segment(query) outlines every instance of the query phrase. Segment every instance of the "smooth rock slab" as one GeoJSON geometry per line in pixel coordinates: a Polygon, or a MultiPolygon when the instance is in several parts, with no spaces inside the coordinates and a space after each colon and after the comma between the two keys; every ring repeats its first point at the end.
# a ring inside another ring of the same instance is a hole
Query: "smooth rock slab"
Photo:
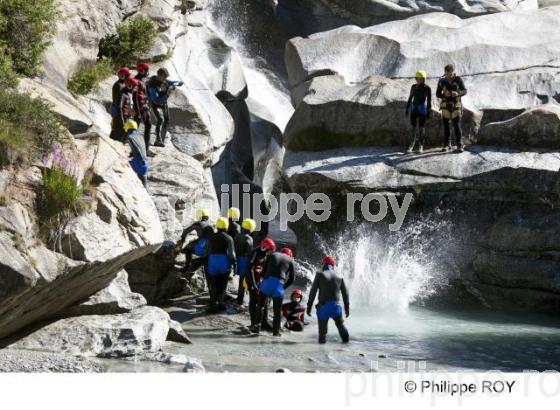
{"type": "Polygon", "coordinates": [[[159,308],[146,306],[128,313],[113,315],[93,315],[62,319],[44,327],[11,345],[10,348],[67,353],[80,356],[117,357],[137,355],[146,352],[155,352],[162,348],[166,340],[169,329],[169,315],[159,308]]]}

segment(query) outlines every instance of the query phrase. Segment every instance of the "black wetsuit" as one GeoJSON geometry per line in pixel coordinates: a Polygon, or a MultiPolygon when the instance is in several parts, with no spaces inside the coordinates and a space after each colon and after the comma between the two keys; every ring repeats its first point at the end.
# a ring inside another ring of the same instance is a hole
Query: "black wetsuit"
{"type": "Polygon", "coordinates": [[[340,295],[342,296],[345,311],[348,316],[349,312],[349,296],[342,276],[335,270],[329,270],[327,269],[316,273],[308,300],[307,311],[310,312],[313,306],[314,301],[318,291],[318,300],[317,311],[319,331],[319,343],[325,343],[328,329],[328,321],[331,317],[335,322],[340,336],[344,342],[348,342],[349,338],[349,334],[344,324],[342,310],[339,305],[340,295]]]}
{"type": "Polygon", "coordinates": [[[138,74],[134,77],[139,83],[135,104],[137,108],[135,115],[135,119],[138,124],[143,123],[144,125],[144,138],[146,149],[147,151],[149,149],[152,124],[151,121],[151,113],[149,101],[147,85],[149,78],[144,74],[138,74]]]}
{"type": "MultiPolygon", "coordinates": [[[[249,294],[249,311],[251,323],[251,327],[257,324],[256,318],[257,307],[259,296],[259,288],[262,278],[262,271],[266,262],[267,252],[262,250],[259,246],[252,251],[250,256],[249,269],[249,273],[246,278],[249,294]]],[[[268,305],[266,302],[262,315],[261,324],[260,322],[261,327],[270,327],[268,320],[268,305]]]]}
{"type": "Polygon", "coordinates": [[[203,256],[205,258],[206,274],[210,296],[209,308],[214,309],[217,307],[223,308],[224,299],[226,293],[229,276],[231,272],[231,266],[235,264],[235,253],[233,239],[224,230],[220,230],[213,234],[207,241],[203,256]],[[222,258],[221,262],[218,258],[222,258]]]}
{"type": "Polygon", "coordinates": [[[419,84],[417,83],[412,85],[407,103],[406,111],[406,115],[410,115],[410,122],[412,127],[411,138],[411,144],[410,149],[413,149],[418,139],[419,146],[423,146],[425,142],[425,121],[430,117],[431,103],[431,90],[429,86],[424,83],[419,84]],[[419,128],[417,139],[417,127],[419,128]]]}
{"type": "Polygon", "coordinates": [[[228,234],[233,238],[235,238],[241,231],[241,227],[237,222],[230,219],[229,221],[228,234]]]}
{"type": "Polygon", "coordinates": [[[272,298],[273,306],[273,331],[275,334],[279,333],[281,324],[283,296],[283,290],[290,286],[294,282],[295,274],[293,259],[279,252],[275,252],[268,256],[263,271],[263,279],[261,283],[261,291],[259,295],[256,318],[256,323],[261,323],[262,313],[268,297],[272,298]],[[268,290],[266,285],[271,282],[276,283],[284,289],[275,288],[273,294],[267,294],[268,290]]]}
{"type": "Polygon", "coordinates": [[[241,233],[235,236],[234,240],[234,244],[237,261],[237,273],[239,276],[239,283],[237,300],[238,304],[242,305],[244,297],[245,291],[243,285],[243,281],[249,273],[250,262],[251,254],[253,250],[253,239],[249,231],[243,229],[241,233]]]}
{"type": "Polygon", "coordinates": [[[450,82],[445,75],[439,80],[436,92],[436,97],[441,99],[442,120],[444,126],[445,146],[451,146],[450,129],[450,122],[453,122],[454,134],[455,134],[456,144],[459,148],[463,146],[462,133],[460,125],[460,121],[462,114],[462,110],[461,97],[467,94],[467,90],[461,78],[456,75],[450,82]],[[457,92],[458,96],[454,97],[450,96],[445,96],[446,92],[457,92]]]}
{"type": "Polygon", "coordinates": [[[188,243],[183,250],[186,256],[184,271],[187,272],[195,271],[203,265],[204,259],[198,255],[199,257],[193,263],[192,257],[196,250],[200,240],[203,239],[207,240],[215,233],[214,228],[208,223],[208,218],[205,218],[200,221],[197,221],[182,231],[181,242],[183,243],[188,235],[193,232],[196,232],[198,238],[188,243]]]}
{"type": "MultiPolygon", "coordinates": [[[[110,138],[118,141],[124,140],[125,133],[123,128],[124,126],[121,119],[120,115],[116,115],[113,119],[112,117],[110,138]]],[[[119,79],[113,84],[112,89],[112,110],[116,113],[119,108],[121,100],[121,95],[125,86],[124,85],[124,80],[119,79]]]]}

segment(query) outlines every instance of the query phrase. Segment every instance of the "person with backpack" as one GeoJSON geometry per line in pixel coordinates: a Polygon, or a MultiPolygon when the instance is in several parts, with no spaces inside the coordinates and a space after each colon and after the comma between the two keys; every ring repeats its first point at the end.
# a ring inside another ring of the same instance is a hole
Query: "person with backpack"
{"type": "Polygon", "coordinates": [[[151,77],[148,83],[148,93],[152,110],[157,120],[156,127],[156,140],[153,146],[164,147],[169,121],[169,113],[168,100],[171,93],[176,87],[184,85],[182,81],[173,81],[168,79],[170,75],[168,70],[165,68],[159,68],[156,76],[151,77]]]}
{"type": "Polygon", "coordinates": [[[452,150],[450,123],[453,123],[454,134],[456,142],[456,152],[464,152],[464,147],[460,122],[463,112],[463,108],[461,98],[467,94],[467,90],[461,78],[455,74],[455,68],[453,64],[447,64],[444,69],[445,73],[438,83],[436,93],[436,97],[441,99],[440,109],[441,109],[445,140],[442,152],[447,152],[452,150]]]}
{"type": "Polygon", "coordinates": [[[150,67],[148,63],[142,62],[137,63],[137,74],[135,78],[138,82],[135,104],[136,108],[135,115],[135,119],[138,124],[143,123],[144,127],[144,138],[146,150],[149,153],[152,123],[151,125],[151,114],[147,86],[149,78],[149,73],[150,67]]]}
{"type": "Polygon", "coordinates": [[[126,144],[126,139],[127,135],[124,126],[128,120],[133,120],[134,114],[134,104],[137,82],[134,78],[130,76],[125,80],[123,89],[120,94],[120,99],[118,107],[118,114],[115,123],[115,128],[114,139],[126,144]]]}

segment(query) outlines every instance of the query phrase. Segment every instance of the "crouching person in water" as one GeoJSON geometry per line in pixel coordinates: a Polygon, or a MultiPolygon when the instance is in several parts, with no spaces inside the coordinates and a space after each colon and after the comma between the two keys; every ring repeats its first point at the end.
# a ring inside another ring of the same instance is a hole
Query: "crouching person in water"
{"type": "Polygon", "coordinates": [[[234,242],[237,265],[237,270],[236,272],[239,277],[239,283],[237,299],[237,304],[242,305],[245,293],[245,288],[243,283],[249,273],[250,259],[253,248],[253,239],[251,235],[256,228],[256,224],[254,220],[247,218],[242,223],[241,232],[234,237],[234,242]]]}
{"type": "Polygon", "coordinates": [[[224,301],[226,294],[227,286],[232,267],[235,267],[235,253],[233,239],[227,234],[228,226],[228,219],[221,217],[216,220],[216,226],[217,232],[212,235],[208,240],[203,255],[206,265],[206,272],[210,298],[207,313],[216,313],[226,309],[224,301]]]}
{"type": "Polygon", "coordinates": [[[282,248],[280,252],[275,252],[268,256],[263,272],[263,280],[260,286],[260,290],[257,309],[256,322],[256,334],[260,332],[260,324],[267,298],[271,298],[273,305],[273,336],[281,336],[280,331],[283,299],[285,289],[293,283],[294,279],[294,268],[292,251],[288,248],[282,248]]]}
{"type": "Polygon", "coordinates": [[[206,244],[209,238],[215,233],[214,229],[209,222],[209,211],[206,209],[198,209],[196,217],[197,221],[185,229],[183,230],[179,244],[180,247],[182,248],[187,236],[192,232],[196,232],[198,238],[188,243],[182,251],[185,254],[186,258],[185,264],[182,270],[183,273],[189,272],[193,272],[200,268],[204,263],[203,255],[206,244]],[[193,262],[193,254],[199,257],[193,262]]]}
{"type": "Polygon", "coordinates": [[[268,298],[265,302],[259,322],[257,322],[257,308],[260,292],[259,288],[262,281],[263,270],[267,257],[276,251],[276,243],[270,238],[266,237],[261,241],[260,246],[253,250],[250,257],[249,268],[249,273],[245,280],[247,284],[249,295],[249,310],[251,325],[250,330],[257,333],[261,330],[271,330],[272,328],[268,320],[268,298]],[[256,327],[257,323],[259,323],[259,327],[256,327]]]}
{"type": "Polygon", "coordinates": [[[127,139],[132,151],[132,157],[130,161],[131,166],[145,187],[147,186],[147,178],[149,166],[148,163],[148,157],[143,139],[138,134],[138,124],[133,120],[127,120],[124,125],[124,130],[127,136],[127,139]]]}
{"type": "Polygon", "coordinates": [[[319,343],[322,344],[326,343],[326,337],[328,330],[328,323],[329,319],[333,319],[337,327],[341,339],[346,344],[349,340],[349,335],[344,323],[342,308],[339,302],[341,294],[343,300],[345,315],[349,317],[349,301],[347,289],[345,285],[344,280],[335,269],[335,262],[334,258],[330,256],[326,256],[322,262],[323,267],[321,271],[317,272],[310,292],[307,308],[307,314],[311,317],[311,312],[317,292],[319,293],[319,302],[317,306],[317,312],[319,332],[319,343]]]}
{"type": "Polygon", "coordinates": [[[292,293],[290,302],[286,303],[282,307],[282,313],[286,321],[284,326],[289,330],[294,331],[303,331],[305,323],[304,321],[305,309],[301,304],[303,297],[303,292],[299,289],[295,289],[292,293]]]}
{"type": "Polygon", "coordinates": [[[418,71],[416,74],[416,84],[412,85],[406,108],[406,116],[410,115],[411,131],[411,143],[407,151],[408,153],[412,152],[418,143],[418,152],[422,154],[425,141],[425,122],[429,119],[431,107],[431,88],[425,83],[427,76],[426,71],[418,71]]]}

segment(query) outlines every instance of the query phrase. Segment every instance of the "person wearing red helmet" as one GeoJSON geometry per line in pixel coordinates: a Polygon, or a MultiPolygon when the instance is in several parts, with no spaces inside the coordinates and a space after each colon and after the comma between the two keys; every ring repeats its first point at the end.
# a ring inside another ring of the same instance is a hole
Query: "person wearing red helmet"
{"type": "Polygon", "coordinates": [[[273,336],[281,336],[280,332],[281,320],[281,313],[284,291],[294,282],[295,274],[292,251],[288,248],[283,248],[281,252],[275,252],[268,256],[263,270],[262,281],[259,288],[259,294],[256,319],[257,324],[254,330],[257,335],[260,330],[259,325],[263,310],[268,298],[272,298],[273,312],[273,336]]]}
{"type": "Polygon", "coordinates": [[[288,330],[295,331],[303,331],[305,323],[304,321],[305,309],[301,304],[303,297],[303,292],[299,289],[295,289],[291,295],[290,302],[286,303],[282,305],[282,314],[286,321],[284,325],[288,330]]]}
{"type": "MultiPolygon", "coordinates": [[[[245,276],[245,281],[249,294],[249,310],[251,325],[251,330],[257,327],[256,315],[259,291],[259,287],[262,279],[262,270],[267,257],[276,250],[276,243],[270,238],[266,237],[261,241],[259,246],[252,251],[249,264],[249,274],[245,276]]],[[[263,329],[272,329],[272,327],[268,321],[268,310],[266,304],[263,309],[262,317],[260,321],[260,327],[263,329]]]]}
{"type": "Polygon", "coordinates": [[[120,94],[120,101],[118,107],[118,114],[116,124],[117,129],[115,131],[115,139],[124,143],[126,142],[126,132],[124,129],[124,125],[129,119],[133,119],[134,113],[134,102],[137,85],[137,82],[134,77],[129,76],[124,83],[124,87],[120,94]]]}
{"type": "Polygon", "coordinates": [[[137,65],[137,74],[135,78],[138,82],[136,93],[135,106],[136,104],[135,120],[139,123],[144,123],[144,139],[147,152],[149,153],[151,130],[152,126],[151,121],[150,106],[148,96],[147,85],[149,78],[149,73],[150,67],[148,63],[144,62],[139,62],[137,65]]]}
{"type": "Polygon", "coordinates": [[[348,292],[343,277],[335,270],[336,262],[332,256],[326,256],[322,262],[322,270],[316,273],[309,295],[307,307],[307,313],[310,317],[314,301],[318,292],[318,299],[317,312],[319,332],[319,343],[322,344],[326,343],[326,337],[328,329],[328,323],[329,319],[333,319],[337,327],[341,339],[346,344],[349,340],[349,334],[344,324],[342,308],[339,303],[341,294],[343,301],[345,314],[347,318],[350,312],[348,292]]]}
{"type": "Polygon", "coordinates": [[[121,67],[117,72],[117,81],[113,84],[112,89],[112,101],[111,105],[107,111],[108,111],[112,118],[111,125],[111,131],[110,138],[118,140],[124,141],[124,131],[123,129],[124,123],[120,123],[119,118],[119,106],[121,99],[121,94],[124,88],[126,79],[130,77],[131,73],[130,69],[127,67],[121,67]]]}

